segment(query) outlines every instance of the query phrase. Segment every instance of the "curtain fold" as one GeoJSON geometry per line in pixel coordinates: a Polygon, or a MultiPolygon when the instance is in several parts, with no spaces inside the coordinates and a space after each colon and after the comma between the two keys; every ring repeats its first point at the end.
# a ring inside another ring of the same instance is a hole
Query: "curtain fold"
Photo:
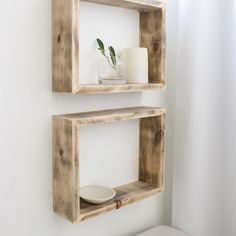
{"type": "Polygon", "coordinates": [[[236,44],[236,9],[234,0],[221,1],[217,0],[179,0],[178,54],[177,61],[176,94],[175,131],[173,198],[172,224],[193,236],[236,236],[236,231],[236,132],[236,44]]]}

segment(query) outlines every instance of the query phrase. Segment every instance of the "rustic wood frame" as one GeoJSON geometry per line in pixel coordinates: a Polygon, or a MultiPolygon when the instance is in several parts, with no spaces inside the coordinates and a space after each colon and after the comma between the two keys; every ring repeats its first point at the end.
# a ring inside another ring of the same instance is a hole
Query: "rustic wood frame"
{"type": "Polygon", "coordinates": [[[73,223],[77,223],[86,219],[114,209],[118,209],[121,207],[157,193],[164,191],[163,170],[164,172],[164,154],[165,132],[165,108],[139,107],[134,108],[130,108],[109,110],[93,112],[53,116],[53,201],[54,211],[67,219],[73,223]],[[115,199],[100,205],[94,205],[87,203],[80,199],[79,192],[79,150],[78,139],[80,126],[86,126],[101,123],[119,121],[133,119],[140,119],[139,156],[139,177],[138,181],[114,188],[117,193],[115,199]]]}
{"type": "Polygon", "coordinates": [[[163,0],[82,0],[89,2],[125,8],[133,9],[140,12],[140,46],[148,48],[149,56],[149,84],[143,84],[109,85],[83,85],[79,83],[79,27],[78,18],[79,4],[80,0],[52,0],[52,63],[53,67],[52,72],[52,88],[53,92],[78,93],[111,93],[122,92],[141,91],[149,89],[153,89],[164,88],[166,83],[165,76],[165,10],[163,0]]]}

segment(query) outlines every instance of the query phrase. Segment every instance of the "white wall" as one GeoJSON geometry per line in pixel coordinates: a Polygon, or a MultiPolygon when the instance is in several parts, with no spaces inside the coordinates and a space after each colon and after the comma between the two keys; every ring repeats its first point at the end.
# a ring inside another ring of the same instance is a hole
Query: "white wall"
{"type": "Polygon", "coordinates": [[[236,226],[235,222],[236,214],[236,191],[235,186],[236,174],[235,170],[236,160],[236,148],[235,144],[236,136],[236,75],[235,71],[236,61],[236,0],[226,1],[222,6],[222,1],[208,0],[191,1],[180,0],[180,23],[178,41],[178,70],[176,93],[175,147],[173,197],[173,225],[180,228],[190,235],[195,236],[236,236],[236,226]],[[222,19],[222,12],[226,13],[222,19]]]}
{"type": "MultiPolygon", "coordinates": [[[[51,5],[49,0],[13,0],[11,1],[1,1],[0,14],[0,26],[1,30],[0,45],[0,74],[1,78],[0,95],[1,116],[0,121],[0,138],[1,142],[0,155],[1,164],[0,171],[0,185],[1,189],[0,202],[0,235],[48,236],[73,235],[92,236],[120,236],[133,235],[155,225],[170,222],[171,174],[171,148],[172,126],[171,119],[168,119],[167,127],[169,127],[167,145],[167,170],[166,193],[154,196],[116,211],[105,214],[77,225],[72,225],[52,212],[52,189],[51,180],[52,176],[51,155],[51,115],[59,113],[75,112],[142,105],[164,105],[164,99],[155,92],[118,94],[82,95],[51,94],[51,5]]],[[[81,162],[83,163],[82,184],[95,181],[104,182],[109,185],[122,183],[134,179],[137,174],[135,167],[136,163],[138,130],[136,121],[110,124],[82,130],[81,141],[81,162]],[[93,171],[87,172],[86,168],[90,165],[89,157],[104,168],[102,172],[95,165],[93,171]],[[107,142],[109,148],[103,158],[104,147],[107,142]],[[127,158],[126,167],[122,166],[125,158],[127,158]],[[112,155],[113,149],[117,150],[116,155],[112,155]],[[103,156],[102,162],[97,161],[103,156]],[[111,158],[115,160],[111,164],[111,158]],[[92,148],[90,142],[94,144],[92,148]]],[[[81,32],[81,54],[85,56],[90,52],[92,56],[81,62],[82,72],[84,81],[95,79],[90,73],[95,59],[92,55],[96,50],[93,41],[97,31],[101,33],[105,41],[113,42],[118,48],[137,45],[138,23],[137,13],[128,10],[110,9],[111,13],[106,13],[106,7],[88,5],[83,3],[81,9],[81,32]],[[105,18],[106,27],[98,31],[95,23],[102,22],[105,18]],[[113,30],[110,34],[107,28],[112,26],[113,30]],[[94,26],[94,32],[87,28],[94,26]],[[118,29],[119,33],[113,29],[118,29]]],[[[172,32],[175,25],[175,9],[171,7],[168,17],[169,21],[168,32],[172,32]]],[[[174,49],[175,41],[172,33],[169,43],[169,58],[175,54],[174,49]]],[[[170,72],[167,94],[172,92],[172,83],[174,76],[170,72]]],[[[171,112],[172,103],[167,101],[167,106],[171,112]]],[[[170,65],[168,62],[168,70],[173,71],[170,65]]]]}

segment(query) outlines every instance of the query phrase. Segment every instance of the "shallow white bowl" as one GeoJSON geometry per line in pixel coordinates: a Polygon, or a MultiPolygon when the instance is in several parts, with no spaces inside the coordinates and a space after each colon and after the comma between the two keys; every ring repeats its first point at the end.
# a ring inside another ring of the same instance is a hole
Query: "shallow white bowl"
{"type": "Polygon", "coordinates": [[[116,193],[113,189],[108,187],[97,185],[88,185],[90,186],[81,187],[80,190],[80,197],[84,200],[90,203],[95,204],[101,204],[110,200],[115,197],[116,193]]]}

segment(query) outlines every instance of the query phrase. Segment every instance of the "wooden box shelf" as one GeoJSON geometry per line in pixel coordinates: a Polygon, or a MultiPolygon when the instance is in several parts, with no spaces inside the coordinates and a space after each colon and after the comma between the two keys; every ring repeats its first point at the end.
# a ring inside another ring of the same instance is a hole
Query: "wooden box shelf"
{"type": "Polygon", "coordinates": [[[140,12],[140,47],[144,47],[148,49],[149,59],[149,80],[148,84],[106,85],[88,85],[80,84],[79,79],[79,4],[80,0],[52,0],[52,55],[53,69],[52,84],[53,92],[78,93],[110,93],[139,91],[143,91],[149,89],[153,89],[164,88],[166,83],[165,80],[165,8],[162,0],[83,0],[83,1],[131,9],[136,10],[140,12]]]}
{"type": "Polygon", "coordinates": [[[60,115],[53,116],[53,187],[54,211],[67,219],[73,223],[77,223],[88,218],[111,210],[116,209],[162,191],[164,190],[163,177],[164,153],[165,125],[165,108],[141,107],[130,108],[118,109],[84,113],[60,115]],[[87,203],[80,199],[79,190],[80,186],[79,181],[79,149],[78,140],[80,127],[101,123],[112,122],[132,119],[140,119],[139,154],[139,176],[137,181],[121,186],[115,188],[117,193],[115,199],[100,205],[94,205],[87,203]]]}

